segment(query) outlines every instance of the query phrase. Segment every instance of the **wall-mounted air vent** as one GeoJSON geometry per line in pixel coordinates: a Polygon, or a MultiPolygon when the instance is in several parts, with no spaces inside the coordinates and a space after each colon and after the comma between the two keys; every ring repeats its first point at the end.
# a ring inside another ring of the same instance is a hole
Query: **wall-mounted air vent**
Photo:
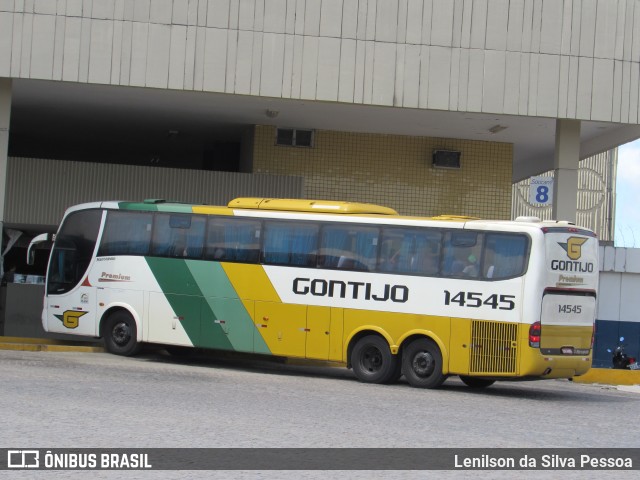
{"type": "Polygon", "coordinates": [[[461,152],[457,151],[445,150],[434,150],[433,152],[432,163],[434,168],[461,169],[461,152]]]}

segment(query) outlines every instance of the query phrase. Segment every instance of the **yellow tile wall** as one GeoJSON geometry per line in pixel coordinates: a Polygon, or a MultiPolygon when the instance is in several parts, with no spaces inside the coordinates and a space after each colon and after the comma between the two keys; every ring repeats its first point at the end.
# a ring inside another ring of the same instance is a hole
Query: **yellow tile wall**
{"type": "Polygon", "coordinates": [[[373,203],[391,207],[405,215],[431,216],[445,214],[474,216],[484,218],[510,219],[513,144],[455,139],[357,133],[315,130],[313,148],[279,146],[275,144],[276,128],[271,126],[255,126],[253,172],[262,173],[300,175],[304,177],[306,198],[340,200],[373,203]],[[461,170],[436,169],[431,166],[433,149],[461,150],[461,170]]]}

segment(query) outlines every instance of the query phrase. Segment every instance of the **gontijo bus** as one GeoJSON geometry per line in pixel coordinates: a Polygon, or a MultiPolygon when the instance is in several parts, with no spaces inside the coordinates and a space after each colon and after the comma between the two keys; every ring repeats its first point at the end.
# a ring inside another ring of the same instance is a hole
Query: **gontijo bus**
{"type": "MultiPolygon", "coordinates": [[[[458,217],[419,218],[399,216],[394,210],[376,205],[330,201],[239,198],[222,207],[179,204],[156,200],[89,203],[68,208],[56,235],[48,267],[42,320],[45,331],[102,337],[109,352],[122,355],[136,354],[142,342],[175,347],[194,347],[343,362],[364,382],[390,383],[404,375],[411,386],[431,388],[441,385],[448,375],[458,375],[470,387],[485,387],[497,380],[518,379],[568,378],[586,373],[591,364],[598,275],[598,244],[594,233],[566,222],[543,222],[532,217],[509,221],[489,221],[458,217]]],[[[28,256],[36,243],[50,238],[47,234],[34,238],[28,256]]]]}

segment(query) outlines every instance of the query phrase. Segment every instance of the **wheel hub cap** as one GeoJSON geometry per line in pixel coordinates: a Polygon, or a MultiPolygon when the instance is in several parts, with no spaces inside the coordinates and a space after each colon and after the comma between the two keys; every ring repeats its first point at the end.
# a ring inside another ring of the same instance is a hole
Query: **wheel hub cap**
{"type": "Polygon", "coordinates": [[[415,355],[412,363],[412,367],[415,373],[419,376],[423,377],[427,377],[432,374],[434,370],[435,364],[433,357],[430,353],[426,352],[421,352],[415,355]]]}
{"type": "Polygon", "coordinates": [[[115,343],[121,346],[127,344],[131,336],[130,328],[126,323],[122,322],[114,326],[112,334],[113,339],[115,343]]]}

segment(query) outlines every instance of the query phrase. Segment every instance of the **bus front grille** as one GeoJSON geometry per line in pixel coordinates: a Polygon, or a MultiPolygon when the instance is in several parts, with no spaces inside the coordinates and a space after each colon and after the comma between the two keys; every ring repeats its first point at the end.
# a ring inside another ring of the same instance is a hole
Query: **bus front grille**
{"type": "Polygon", "coordinates": [[[471,353],[469,373],[474,374],[515,374],[517,361],[517,332],[518,324],[512,323],[473,320],[472,322],[471,353]]]}

